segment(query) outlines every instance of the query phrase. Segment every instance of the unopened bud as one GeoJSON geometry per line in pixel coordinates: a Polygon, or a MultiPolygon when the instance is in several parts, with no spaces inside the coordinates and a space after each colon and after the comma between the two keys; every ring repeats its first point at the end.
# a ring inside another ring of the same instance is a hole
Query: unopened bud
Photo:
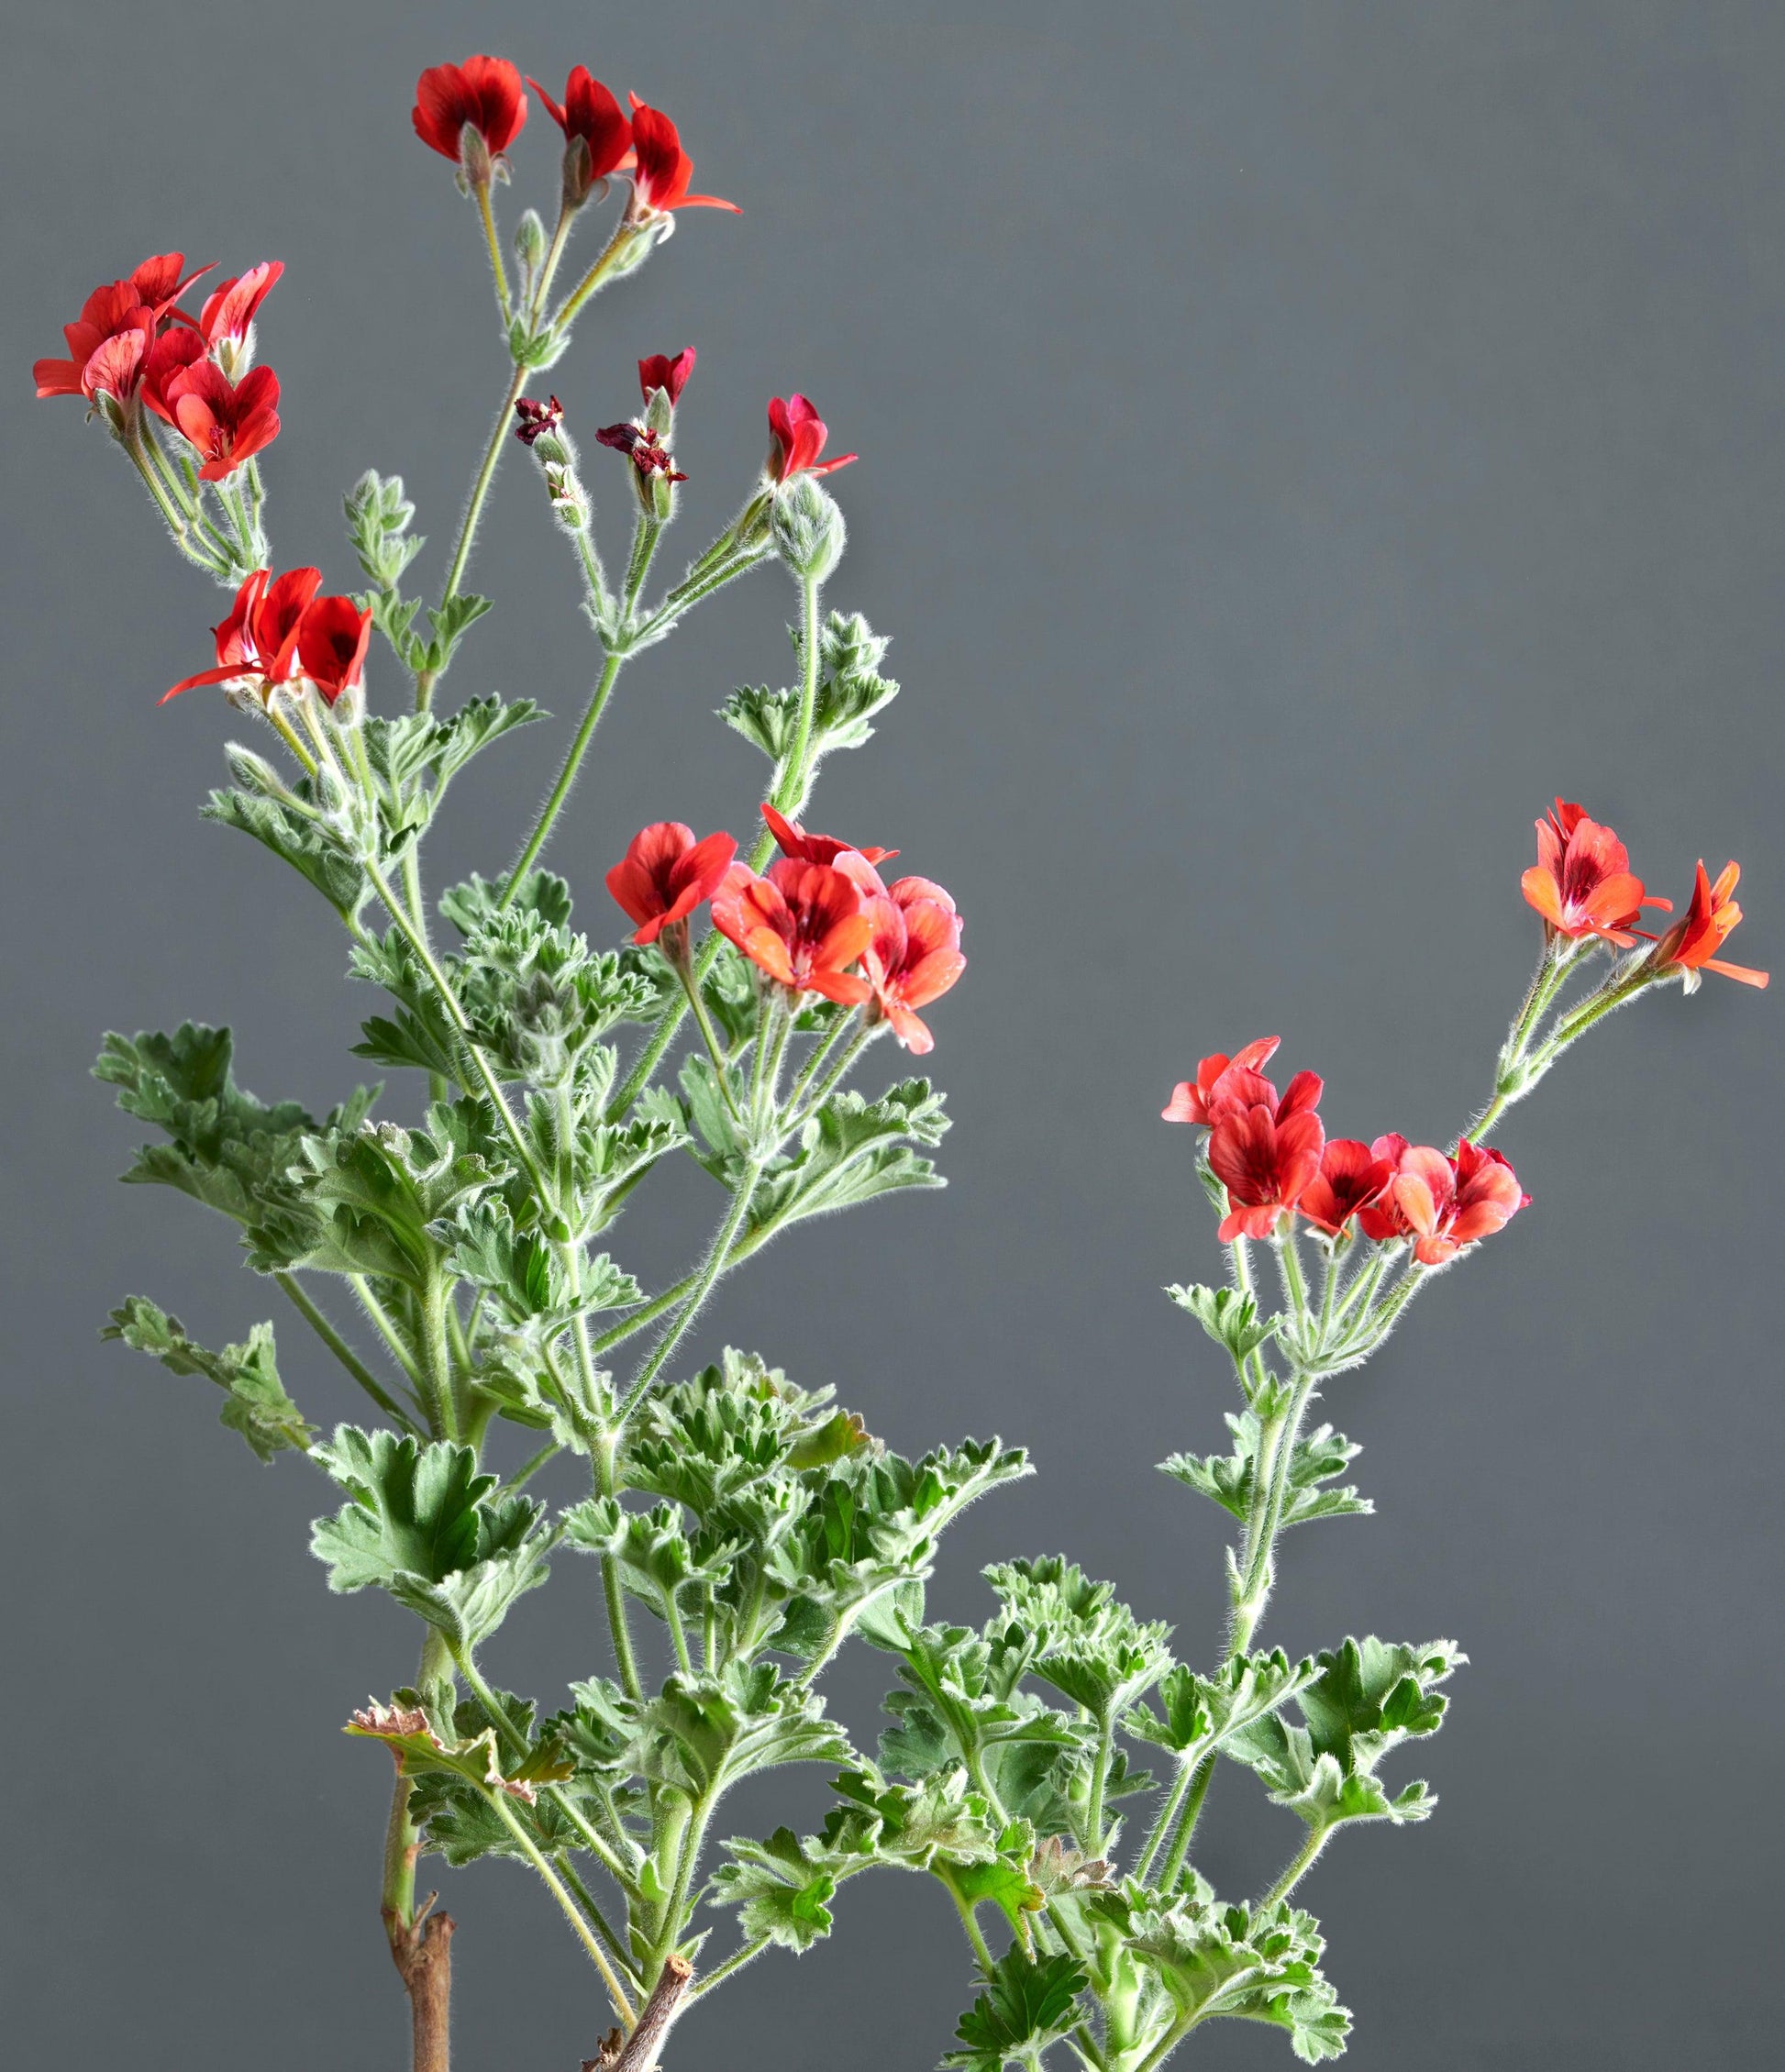
{"type": "Polygon", "coordinates": [[[460,182],[468,191],[489,187],[495,164],[482,133],[474,122],[467,121],[461,128],[460,142],[460,182]]]}
{"type": "Polygon", "coordinates": [[[809,581],[820,583],[828,578],[842,557],[848,530],[840,507],[810,474],[801,474],[777,488],[771,499],[771,523],[775,549],[792,571],[809,581]]]}
{"type": "Polygon", "coordinates": [[[242,744],[228,741],[224,747],[224,758],[233,779],[241,789],[281,800],[291,797],[290,787],[272,763],[242,744]]]}
{"type": "Polygon", "coordinates": [[[561,191],[563,205],[567,211],[574,211],[583,205],[597,184],[605,189],[605,180],[598,183],[591,180],[590,172],[592,162],[587,140],[580,134],[567,139],[562,162],[561,176],[561,191]]]}
{"type": "Polygon", "coordinates": [[[522,282],[522,300],[530,298],[532,287],[548,249],[548,236],[541,218],[534,209],[528,208],[522,213],[514,231],[513,246],[522,282]]]}
{"type": "Polygon", "coordinates": [[[666,389],[660,387],[652,389],[645,406],[642,418],[643,426],[658,441],[666,443],[673,427],[674,406],[666,389]]]}

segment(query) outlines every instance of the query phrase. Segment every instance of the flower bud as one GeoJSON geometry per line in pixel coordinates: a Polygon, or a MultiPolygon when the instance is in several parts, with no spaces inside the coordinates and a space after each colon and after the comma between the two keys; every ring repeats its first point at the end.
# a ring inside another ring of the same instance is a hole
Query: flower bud
{"type": "Polygon", "coordinates": [[[582,206],[598,186],[604,191],[607,183],[592,178],[592,160],[587,139],[579,134],[567,138],[561,166],[561,194],[563,206],[567,212],[573,212],[582,206]]]}
{"type": "Polygon", "coordinates": [[[520,275],[522,302],[528,301],[539,269],[543,262],[548,247],[548,236],[541,218],[534,209],[528,208],[522,213],[514,231],[513,247],[520,275]]]}
{"type": "Polygon", "coordinates": [[[488,187],[492,179],[494,162],[482,132],[476,122],[468,120],[462,125],[460,140],[460,182],[468,192],[488,187]]]}
{"type": "Polygon", "coordinates": [[[775,549],[793,572],[816,583],[827,580],[840,560],[848,533],[840,507],[810,474],[801,474],[781,486],[772,497],[771,524],[775,549]]]}
{"type": "Polygon", "coordinates": [[[641,421],[645,428],[660,443],[667,444],[673,427],[674,406],[666,389],[656,388],[651,391],[644,407],[641,421]]]}
{"type": "Polygon", "coordinates": [[[240,743],[227,741],[224,748],[224,758],[234,781],[245,791],[254,792],[283,801],[292,796],[288,784],[271,762],[240,743]]]}

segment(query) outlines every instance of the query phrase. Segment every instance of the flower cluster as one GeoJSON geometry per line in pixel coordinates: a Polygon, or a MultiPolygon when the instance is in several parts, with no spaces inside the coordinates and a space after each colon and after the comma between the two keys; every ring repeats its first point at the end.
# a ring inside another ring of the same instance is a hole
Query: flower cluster
{"type": "MultiPolygon", "coordinates": [[[[631,94],[629,117],[610,90],[580,64],[569,75],[561,104],[532,78],[527,79],[565,139],[562,194],[566,209],[577,209],[615,173],[630,175],[633,190],[626,218],[634,227],[661,222],[684,206],[709,206],[737,213],[737,204],[689,191],[693,166],[671,118],[631,94]]],[[[526,125],[528,105],[520,71],[507,61],[479,53],[458,64],[439,64],[422,72],[411,120],[420,140],[459,167],[465,184],[486,188],[493,177],[506,178],[506,152],[526,125]]]]}
{"type": "Polygon", "coordinates": [[[606,879],[609,891],[637,926],[635,944],[659,943],[672,959],[686,961],[688,916],[710,901],[715,927],[771,981],[792,994],[813,993],[846,1006],[862,1006],[870,1027],[885,1022],[905,1049],[922,1054],[933,1048],[933,1036],[916,1013],[951,989],[966,968],[960,949],[961,918],[949,893],[930,880],[909,875],[886,884],[876,866],[898,853],[807,831],[765,803],[762,815],[782,854],[761,875],[736,858],[737,844],[721,832],[697,842],[692,829],[681,823],[660,823],[641,829],[606,879]]]}
{"type": "Polygon", "coordinates": [[[322,577],[316,568],[298,568],[272,579],[268,569],[255,570],[239,588],[231,613],[213,629],[218,665],[175,683],[161,699],[163,704],[192,687],[226,682],[266,705],[275,691],[311,682],[328,706],[360,685],[372,626],[372,614],[347,595],[318,595],[322,577]]]}
{"type": "Polygon", "coordinates": [[[215,482],[233,473],[278,436],[280,383],[272,369],[251,367],[254,317],[284,269],[279,261],[264,262],[217,285],[195,316],[179,306],[179,297],[212,267],[183,276],[183,256],[175,252],[150,257],[126,277],[97,288],[89,295],[77,320],[63,328],[69,357],[37,360],[34,371],[38,396],[83,395],[96,404],[103,395],[128,418],[142,404],[182,435],[195,453],[201,478],[215,482]]]}
{"type": "Polygon", "coordinates": [[[1216,1053],[1200,1061],[1196,1079],[1176,1087],[1163,1119],[1194,1124],[1207,1130],[1206,1160],[1230,1204],[1218,1230],[1222,1243],[1274,1236],[1286,1214],[1299,1214],[1321,1236],[1333,1244],[1347,1237],[1353,1224],[1371,1242],[1413,1241],[1414,1258],[1425,1266],[1445,1265],[1465,1247],[1499,1231],[1528,1201],[1503,1156],[1462,1139],[1451,1154],[1388,1133],[1370,1141],[1326,1137],[1317,1109],[1325,1082],[1309,1070],[1297,1073],[1282,1095],[1260,1069],[1280,1046],[1274,1036],[1247,1044],[1235,1058],[1216,1053]]]}
{"type": "Polygon", "coordinates": [[[1687,914],[1658,938],[1635,925],[1644,905],[1671,913],[1672,902],[1647,893],[1643,880],[1630,871],[1627,849],[1613,829],[1591,819],[1580,804],[1558,798],[1551,813],[1536,823],[1538,860],[1520,880],[1524,898],[1544,919],[1547,937],[1576,942],[1596,940],[1627,950],[1641,938],[1657,944],[1644,968],[1655,976],[1683,976],[1689,991],[1697,985],[1699,970],[1709,970],[1753,986],[1765,987],[1768,974],[1719,960],[1714,954],[1743,916],[1732,896],[1741,872],[1732,860],[1713,884],[1701,859],[1687,914]]]}

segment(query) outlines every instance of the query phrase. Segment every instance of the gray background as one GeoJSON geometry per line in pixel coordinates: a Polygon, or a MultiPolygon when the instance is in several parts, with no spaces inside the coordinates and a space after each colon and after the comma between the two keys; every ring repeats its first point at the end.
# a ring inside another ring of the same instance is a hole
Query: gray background
{"type": "MultiPolygon", "coordinates": [[[[1001,1430],[1036,1448],[1041,1473],[959,1530],[934,1601],[981,1616],[979,1563],[1062,1544],[1208,1659],[1221,1621],[1220,1520],[1151,1465],[1169,1448],[1214,1444],[1226,1403],[1220,1362],[1156,1291],[1218,1264],[1186,1134],[1156,1113],[1194,1058],[1265,1030],[1326,1075],[1335,1131],[1443,1138],[1477,1096],[1537,944],[1516,880],[1555,791],[1612,818],[1659,889],[1680,894],[1699,852],[1740,856],[1752,917],[1734,953],[1781,963],[1780,338],[1785,22],[1765,5],[940,6],[338,6],[13,11],[5,131],[7,814],[5,2024],[17,2064],[389,2067],[404,2049],[403,2007],[373,1912],[383,1760],[338,1732],[348,1707],[403,1673],[408,1625],[383,1602],[330,1601],[303,1546],[323,1490],[299,1463],[259,1471],[189,1384],[94,1340],[127,1291],[157,1296],[214,1342],[268,1312],[225,1231],[176,1199],[119,1189],[132,1130],[83,1075],[101,1029],[227,1018],[247,1084],[327,1103],[364,999],[328,916],[250,847],[193,810],[242,722],[164,684],[207,661],[218,595],[175,563],[119,457],[24,387],[93,282],[179,244],[235,271],[265,255],[288,262],[261,327],[285,386],[285,434],[269,457],[280,560],[345,584],[338,498],[368,462],[405,471],[440,553],[502,373],[473,215],[411,136],[416,72],[493,45],[552,83],[584,60],[682,124],[698,183],[745,205],[740,219],[694,215],[647,272],[598,305],[554,385],[585,430],[630,408],[637,354],[696,342],[680,550],[733,506],[763,444],[763,399],[805,388],[863,460],[838,485],[855,533],[835,601],[894,634],[904,694],[870,753],[838,759],[814,814],[954,887],[969,917],[967,981],[936,1013],[954,1189],[820,1227],[726,1291],[704,1330],[835,1383],[910,1449],[1001,1430]]],[[[1421,1767],[1445,1803],[1426,1829],[1336,1846],[1307,1885],[1369,2067],[1760,2066],[1775,2032],[1779,1376],[1778,1005],[1714,981],[1614,1021],[1504,1133],[1536,1203],[1330,1405],[1380,1508],[1292,1541],[1269,1634],[1292,1649],[1352,1631],[1457,1634],[1474,1657],[1421,1767]]],[[[689,2021],[679,2062],[923,2067],[946,2046],[968,1964],[932,1889],[857,1886],[830,1945],[798,1968],[776,1956],[689,2021]]],[[[705,828],[749,810],[753,752],[705,715],[732,683],[782,674],[786,585],[771,574],[710,608],[627,680],[552,859],[604,928],[598,874],[638,822],[671,812],[705,828]]],[[[599,2027],[593,1980],[532,1880],[508,1866],[451,1878],[465,2066],[570,2066],[599,2027]]],[[[500,613],[471,637],[457,693],[483,687],[576,710],[593,669],[569,566],[523,468],[505,468],[474,573],[500,613]]],[[[561,742],[541,729],[465,782],[432,859],[440,872],[497,866],[561,742]]],[[[499,1673],[549,1693],[588,1671],[596,1614],[586,1578],[528,1599],[496,1645],[499,1673]]],[[[1290,1850],[1290,1820],[1231,1778],[1207,1827],[1207,1868],[1254,1888],[1290,1850]]],[[[708,1204],[695,1177],[664,1184],[631,1220],[621,1250],[649,1275],[668,1269],[708,1204]]],[[[294,1391],[322,1422],[354,1408],[348,1387],[281,1317],[294,1391]]],[[[522,194],[548,205],[556,136],[538,108],[518,151],[522,194]]],[[[865,1652],[837,1680],[837,1702],[865,1734],[884,1669],[865,1652]]],[[[1209,2034],[1210,2066],[1288,2063],[1275,2035],[1209,2034]]],[[[820,1778],[738,1811],[738,1824],[812,1817],[820,1778]]]]}

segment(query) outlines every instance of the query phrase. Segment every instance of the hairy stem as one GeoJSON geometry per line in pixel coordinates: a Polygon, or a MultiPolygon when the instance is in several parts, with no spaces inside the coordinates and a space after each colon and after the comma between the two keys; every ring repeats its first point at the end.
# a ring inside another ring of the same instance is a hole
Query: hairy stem
{"type": "Polygon", "coordinates": [[[287,1271],[278,1271],[272,1277],[322,1341],[368,1396],[404,1430],[414,1433],[418,1429],[413,1417],[382,1386],[353,1352],[329,1320],[302,1288],[295,1276],[287,1271]]]}
{"type": "MultiPolygon", "coordinates": [[[[515,404],[525,382],[526,369],[517,363],[514,367],[475,480],[449,569],[440,605],[445,606],[458,595],[484,504],[498,464],[515,404]]],[[[439,670],[425,670],[416,677],[416,710],[427,711],[439,670]]]]}
{"type": "Polygon", "coordinates": [[[527,842],[506,881],[499,905],[504,909],[512,901],[522,876],[534,865],[573,786],[584,755],[595,732],[626,658],[623,650],[609,652],[584,715],[552,789],[527,842]]]}

